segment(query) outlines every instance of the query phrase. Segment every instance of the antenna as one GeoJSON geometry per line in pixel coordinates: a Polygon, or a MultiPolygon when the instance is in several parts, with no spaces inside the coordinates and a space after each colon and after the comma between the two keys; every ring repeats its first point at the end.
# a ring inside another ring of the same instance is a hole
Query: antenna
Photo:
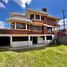
{"type": "Polygon", "coordinates": [[[25,9],[27,17],[28,15],[27,11],[29,6],[27,3],[26,3],[25,2],[26,9],[25,9]]]}
{"type": "Polygon", "coordinates": [[[66,10],[62,9],[63,17],[63,22],[64,32],[65,30],[65,11],[66,10]]]}
{"type": "Polygon", "coordinates": [[[25,3],[26,8],[26,12],[28,8],[29,7],[27,3],[25,3]]]}

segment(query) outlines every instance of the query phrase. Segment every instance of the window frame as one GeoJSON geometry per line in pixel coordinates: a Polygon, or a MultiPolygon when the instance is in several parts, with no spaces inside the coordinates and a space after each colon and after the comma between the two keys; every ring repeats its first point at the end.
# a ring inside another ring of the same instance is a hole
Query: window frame
{"type": "Polygon", "coordinates": [[[21,24],[17,23],[16,24],[16,29],[26,29],[26,24],[25,24],[19,23],[21,24]],[[21,26],[23,27],[20,27],[21,26]]]}
{"type": "Polygon", "coordinates": [[[15,42],[24,41],[28,41],[28,37],[24,36],[26,37],[12,37],[12,41],[15,42]]]}
{"type": "Polygon", "coordinates": [[[46,40],[52,40],[52,36],[46,36],[46,40]]]}
{"type": "Polygon", "coordinates": [[[30,14],[30,19],[34,19],[34,14],[30,14]]]}
{"type": "Polygon", "coordinates": [[[39,20],[40,20],[40,15],[36,14],[35,13],[35,18],[39,20]]]}
{"type": "Polygon", "coordinates": [[[52,27],[47,27],[47,31],[50,32],[52,32],[52,27]]]}

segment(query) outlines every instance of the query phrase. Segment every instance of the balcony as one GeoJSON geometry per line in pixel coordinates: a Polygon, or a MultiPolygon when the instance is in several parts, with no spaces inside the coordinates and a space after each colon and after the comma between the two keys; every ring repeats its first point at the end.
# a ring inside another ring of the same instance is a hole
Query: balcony
{"type": "Polygon", "coordinates": [[[0,34],[42,34],[42,31],[29,30],[26,30],[22,29],[24,30],[18,29],[0,29],[0,34]]]}

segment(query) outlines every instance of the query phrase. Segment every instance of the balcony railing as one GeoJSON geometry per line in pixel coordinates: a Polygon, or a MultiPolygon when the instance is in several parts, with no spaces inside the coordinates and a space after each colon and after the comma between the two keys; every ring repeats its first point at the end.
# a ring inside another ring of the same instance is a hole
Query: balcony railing
{"type": "Polygon", "coordinates": [[[22,29],[24,30],[18,29],[0,29],[0,34],[54,34],[54,32],[50,32],[46,31],[42,32],[44,31],[31,30],[26,30],[22,29]]]}

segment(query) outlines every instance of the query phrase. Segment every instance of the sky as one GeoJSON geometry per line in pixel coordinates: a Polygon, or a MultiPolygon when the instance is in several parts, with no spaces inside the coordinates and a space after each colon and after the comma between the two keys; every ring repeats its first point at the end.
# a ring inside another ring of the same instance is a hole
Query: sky
{"type": "Polygon", "coordinates": [[[9,17],[9,13],[14,12],[23,12],[23,14],[26,10],[26,7],[25,3],[27,3],[28,7],[27,8],[30,8],[34,10],[34,9],[37,10],[42,10],[42,8],[47,8],[47,11],[49,15],[57,17],[61,19],[63,18],[62,8],[63,9],[65,10],[65,16],[67,19],[67,0],[0,0],[0,28],[5,28],[3,27],[8,28],[10,27],[10,25],[6,23],[6,21],[9,17]]]}

